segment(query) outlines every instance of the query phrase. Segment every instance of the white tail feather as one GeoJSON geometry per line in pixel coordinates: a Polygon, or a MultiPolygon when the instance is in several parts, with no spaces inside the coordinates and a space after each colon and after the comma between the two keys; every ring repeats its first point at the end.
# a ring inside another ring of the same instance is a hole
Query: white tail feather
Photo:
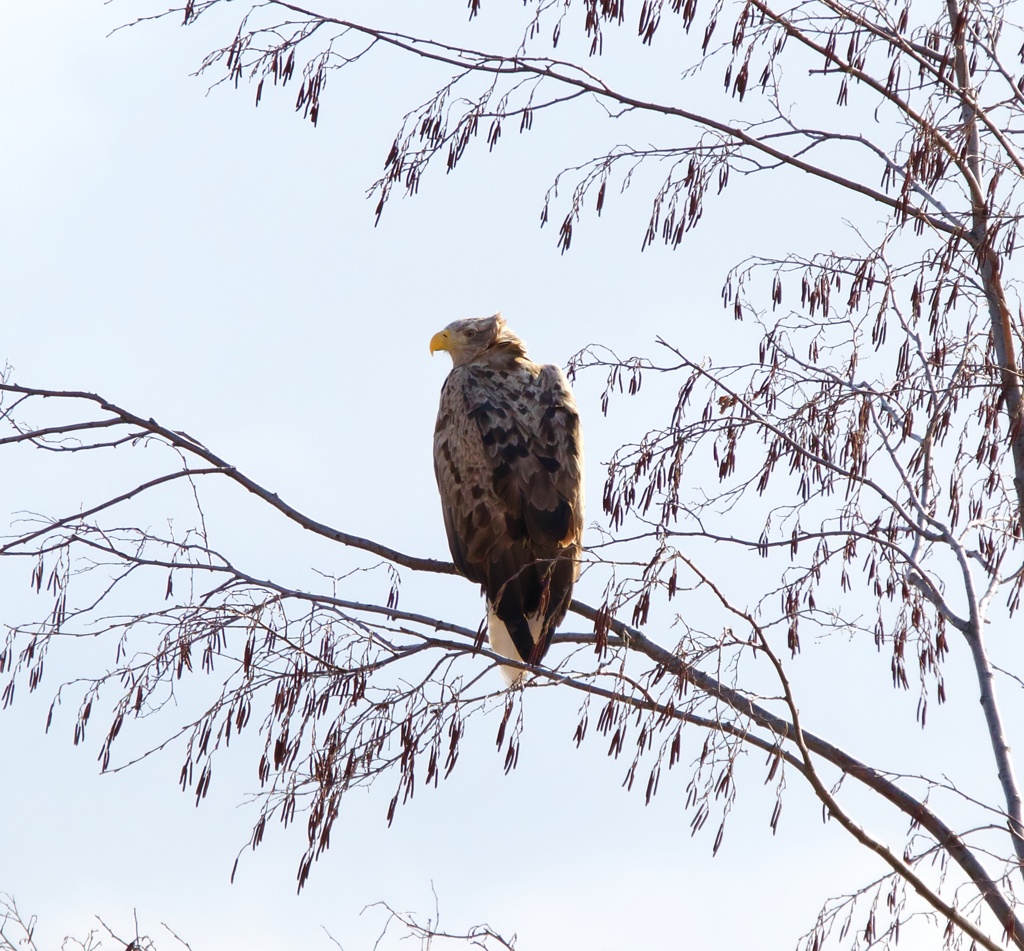
{"type": "MultiPolygon", "coordinates": [[[[494,612],[488,609],[488,637],[492,650],[496,653],[514,660],[520,660],[519,653],[506,626],[494,612]]],[[[519,682],[526,671],[502,665],[499,670],[506,683],[511,686],[519,682]]],[[[531,635],[535,644],[539,641],[541,634],[543,621],[541,617],[527,617],[530,628],[531,635]]]]}

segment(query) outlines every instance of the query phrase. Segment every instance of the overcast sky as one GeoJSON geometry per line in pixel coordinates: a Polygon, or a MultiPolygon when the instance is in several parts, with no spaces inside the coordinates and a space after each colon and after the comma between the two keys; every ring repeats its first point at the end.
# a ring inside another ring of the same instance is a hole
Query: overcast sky
{"type": "MultiPolygon", "coordinates": [[[[417,198],[393,203],[376,229],[366,190],[378,175],[399,122],[445,76],[386,56],[330,83],[317,129],[293,115],[293,89],[252,106],[253,90],[218,88],[190,75],[216,39],[225,43],[233,27],[224,16],[204,28],[182,30],[171,21],[110,33],[115,26],[157,5],[93,0],[5,0],[0,6],[0,355],[22,384],[95,391],[139,414],[191,434],[311,516],[419,555],[447,558],[431,465],[431,429],[448,358],[428,356],[429,336],[453,319],[502,311],[539,361],[561,363],[587,343],[603,342],[621,354],[653,353],[659,333],[699,356],[742,339],[719,302],[725,272],[762,239],[729,214],[672,253],[659,247],[640,253],[646,208],[628,195],[578,231],[569,254],[558,253],[555,228],[538,228],[544,192],[559,169],[590,157],[597,141],[613,146],[618,131],[557,121],[473,157],[454,176],[431,175],[417,198]]],[[[740,800],[720,854],[712,860],[710,834],[691,838],[682,776],[649,805],[620,788],[625,766],[606,759],[600,744],[572,745],[577,702],[543,690],[527,704],[527,738],[518,770],[505,777],[490,723],[477,728],[451,780],[416,797],[387,829],[388,788],[352,797],[332,847],[299,897],[294,870],[304,843],[302,828],[273,832],[258,853],[245,853],[235,885],[227,880],[257,812],[243,801],[257,786],[249,758],[238,754],[199,809],[176,785],[181,751],[172,749],[120,774],[99,776],[95,744],[72,748],[70,714],[43,736],[48,692],[0,715],[0,887],[40,920],[41,948],[89,928],[96,914],[127,932],[133,908],[150,934],[165,921],[195,949],[329,948],[325,928],[349,951],[371,947],[385,916],[361,909],[377,901],[432,916],[436,892],[444,923],[455,930],[482,921],[519,938],[524,951],[713,948],[787,949],[810,924],[822,899],[882,870],[846,843],[802,790],[792,789],[778,836],[767,828],[773,800],[754,785],[740,800]]],[[[347,557],[224,492],[208,511],[213,528],[253,571],[305,583],[314,567],[333,572],[347,557]]],[[[601,464],[624,438],[640,435],[652,404],[614,405],[607,419],[599,413],[600,375],[576,383],[587,441],[588,518],[600,521],[601,464]]],[[[78,505],[119,474],[117,460],[80,483],[45,465],[0,474],[11,512],[78,505]]],[[[472,586],[449,579],[451,620],[475,627],[480,606],[472,586]]],[[[785,228],[781,192],[764,192],[760,220],[785,228]]],[[[26,587],[4,591],[12,610],[31,610],[26,587]]],[[[754,193],[741,189],[722,207],[736,209],[754,193]]]]}

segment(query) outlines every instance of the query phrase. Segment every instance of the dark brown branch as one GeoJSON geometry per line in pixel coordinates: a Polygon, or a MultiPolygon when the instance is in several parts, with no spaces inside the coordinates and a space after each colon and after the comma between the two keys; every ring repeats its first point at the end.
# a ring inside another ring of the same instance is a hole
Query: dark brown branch
{"type": "MultiPolygon", "coordinates": [[[[869,766],[815,734],[803,730],[800,734],[807,750],[821,757],[877,793],[930,833],[940,847],[947,852],[977,886],[983,898],[1018,947],[1024,947],[1024,926],[974,853],[959,836],[925,805],[904,791],[881,772],[869,766]]],[[[638,650],[677,676],[684,678],[709,695],[721,700],[738,713],[770,731],[781,739],[795,741],[796,729],[792,723],[771,713],[742,693],[725,685],[707,673],[687,665],[683,659],[650,640],[639,629],[612,618],[609,627],[624,639],[631,649],[638,650]]],[[[569,610],[597,623],[599,611],[574,599],[569,610]]]]}
{"type": "Polygon", "coordinates": [[[225,476],[268,504],[308,531],[353,548],[361,549],[403,566],[416,570],[450,574],[456,573],[454,566],[447,562],[408,555],[370,540],[346,533],[308,517],[253,480],[185,433],[173,431],[162,426],[152,419],[144,419],[106,400],[97,394],[81,391],[61,391],[24,387],[0,382],[0,392],[8,392],[47,399],[82,400],[95,404],[125,424],[137,427],[141,430],[154,436],[158,436],[171,446],[208,462],[213,468],[205,471],[225,476]]]}

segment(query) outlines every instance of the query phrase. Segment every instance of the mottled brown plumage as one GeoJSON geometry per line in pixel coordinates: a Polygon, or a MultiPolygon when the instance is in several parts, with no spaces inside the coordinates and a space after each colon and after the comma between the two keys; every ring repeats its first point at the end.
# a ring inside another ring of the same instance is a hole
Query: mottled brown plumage
{"type": "Polygon", "coordinates": [[[448,350],[454,365],[442,388],[434,440],[434,463],[450,550],[460,573],[481,585],[488,601],[490,641],[496,652],[537,664],[546,652],[552,632],[565,616],[579,570],[583,517],[583,476],[582,443],[577,409],[564,374],[556,365],[540,366],[527,358],[525,348],[498,313],[492,317],[455,321],[432,338],[431,351],[448,350]]]}

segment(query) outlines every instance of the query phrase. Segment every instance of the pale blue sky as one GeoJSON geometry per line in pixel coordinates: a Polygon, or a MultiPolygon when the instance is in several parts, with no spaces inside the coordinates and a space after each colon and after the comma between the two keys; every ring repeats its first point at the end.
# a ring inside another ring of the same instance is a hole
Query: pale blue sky
{"type": "MultiPolygon", "coordinates": [[[[540,121],[530,137],[506,136],[494,155],[475,155],[453,176],[429,177],[419,198],[393,203],[376,229],[365,191],[378,174],[400,116],[427,96],[428,70],[370,63],[328,87],[319,129],[292,115],[293,89],[252,108],[252,90],[231,91],[188,76],[209,46],[232,28],[181,30],[171,22],[108,33],[149,4],[90,0],[6,0],[0,6],[0,354],[21,384],[90,390],[196,438],[301,509],[340,528],[421,555],[447,557],[430,460],[433,419],[447,360],[427,356],[429,336],[452,319],[502,310],[538,360],[562,363],[585,343],[602,342],[622,353],[652,353],[659,333],[698,355],[739,345],[744,334],[721,308],[719,292],[727,268],[787,225],[783,189],[761,193],[758,219],[699,229],[675,254],[658,247],[638,253],[647,212],[637,195],[611,201],[605,216],[578,229],[570,254],[558,254],[555,228],[537,228],[543,194],[554,173],[617,141],[615,128],[540,121]]],[[[133,908],[151,934],[165,920],[195,949],[329,948],[323,925],[349,950],[371,947],[383,918],[359,910],[377,900],[430,915],[434,884],[446,922],[455,929],[481,921],[518,936],[524,951],[716,948],[789,949],[825,898],[882,870],[851,847],[793,780],[778,837],[767,826],[774,798],[761,787],[762,762],[756,759],[719,856],[711,859],[712,834],[690,838],[681,774],[649,806],[620,788],[625,765],[607,760],[600,744],[572,746],[578,698],[537,691],[527,704],[527,740],[518,770],[506,777],[493,746],[494,720],[474,729],[456,772],[438,791],[421,791],[388,830],[384,818],[391,787],[356,796],[302,896],[293,888],[303,831],[275,832],[255,855],[246,853],[235,885],[227,877],[257,812],[240,804],[257,785],[252,759],[236,750],[199,809],[175,784],[181,758],[173,749],[119,775],[98,776],[94,744],[73,749],[69,714],[44,738],[47,686],[0,716],[0,887],[38,917],[45,944],[88,928],[94,913],[126,930],[133,908]]],[[[352,558],[258,510],[236,492],[214,492],[206,508],[212,531],[252,571],[312,585],[312,568],[340,572],[352,558]]],[[[589,519],[600,520],[601,463],[622,440],[657,422],[653,399],[598,412],[603,379],[591,374],[576,384],[586,432],[589,519]]],[[[120,456],[70,481],[51,459],[0,476],[13,511],[74,507],[132,470],[120,456]]],[[[409,580],[405,594],[474,627],[481,611],[473,586],[455,579],[409,580]]],[[[3,577],[8,611],[30,611],[26,568],[3,577]]],[[[913,697],[889,698],[883,678],[865,687],[883,709],[912,710],[913,697]]],[[[849,739],[858,728],[838,706],[820,710],[849,739]]],[[[734,211],[758,192],[746,184],[723,198],[734,211]]],[[[75,665],[52,663],[49,686],[75,665]]]]}

